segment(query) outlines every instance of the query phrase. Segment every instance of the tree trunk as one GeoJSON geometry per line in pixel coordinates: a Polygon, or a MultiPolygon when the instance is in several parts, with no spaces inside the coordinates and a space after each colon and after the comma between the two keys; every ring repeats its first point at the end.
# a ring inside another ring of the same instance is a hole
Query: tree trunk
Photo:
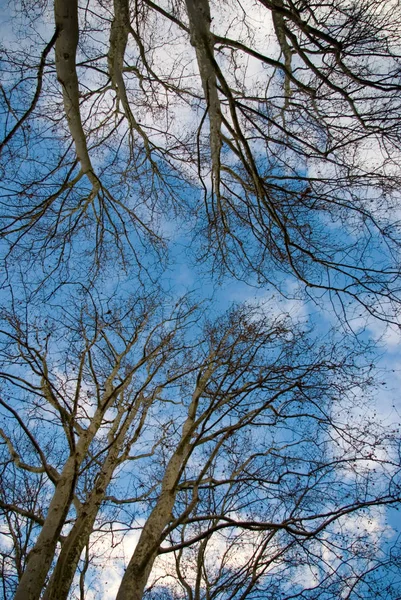
{"type": "MultiPolygon", "coordinates": [[[[125,440],[129,428],[137,414],[142,402],[142,397],[136,407],[131,410],[109,449],[101,471],[95,481],[94,487],[87,500],[83,505],[71,530],[65,540],[49,583],[42,600],[66,600],[68,596],[81,554],[88,542],[100,507],[118,462],[120,452],[125,440]]],[[[139,435],[140,429],[139,427],[135,435],[139,435]]]]}
{"type": "Polygon", "coordinates": [[[80,556],[90,537],[101,504],[104,498],[107,487],[112,477],[117,461],[115,455],[119,453],[117,449],[113,454],[113,459],[109,457],[100,474],[88,499],[82,507],[76,520],[73,527],[64,542],[53,573],[42,600],[65,600],[68,596],[76,571],[80,556]]]}
{"type": "Polygon", "coordinates": [[[90,444],[99,428],[105,407],[98,409],[94,416],[90,425],[77,443],[74,454],[67,459],[57,485],[44,523],[35,545],[30,553],[24,573],[18,586],[14,600],[38,600],[43,590],[47,574],[50,568],[55,552],[60,533],[65,522],[74,495],[77,473],[87,453],[90,444]]]}
{"type": "Polygon", "coordinates": [[[221,136],[221,111],[217,88],[214,52],[214,46],[213,37],[210,30],[211,17],[209,4],[209,0],[186,0],[186,6],[189,19],[191,42],[195,49],[200,74],[208,110],[210,129],[210,142],[212,166],[214,192],[219,198],[220,192],[220,155],[222,143],[221,136]]]}
{"type": "Polygon", "coordinates": [[[61,530],[63,526],[71,504],[75,486],[76,464],[75,457],[70,457],[67,461],[56,487],[48,512],[45,522],[34,547],[30,552],[25,570],[18,586],[14,600],[38,600],[42,592],[47,574],[52,562],[61,530]]]}
{"type": "Polygon", "coordinates": [[[210,366],[204,375],[199,381],[188,408],[188,415],[182,429],[181,439],[169,461],[162,481],[161,492],[156,504],[145,524],[136,547],[124,575],[117,595],[116,600],[141,600],[151,571],[155,560],[158,554],[160,544],[163,538],[163,531],[170,522],[178,488],[178,484],[181,472],[190,454],[191,448],[191,437],[193,433],[197,407],[199,398],[214,367],[210,366]]]}

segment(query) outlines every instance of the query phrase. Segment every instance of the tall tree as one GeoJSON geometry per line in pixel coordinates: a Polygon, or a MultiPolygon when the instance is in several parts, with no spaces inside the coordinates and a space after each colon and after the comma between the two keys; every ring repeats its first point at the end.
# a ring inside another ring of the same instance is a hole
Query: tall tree
{"type": "MultiPolygon", "coordinates": [[[[320,345],[285,315],[272,318],[249,306],[240,307],[201,327],[197,309],[181,303],[168,315],[149,298],[105,311],[99,306],[60,310],[57,321],[48,319],[43,327],[33,319],[24,323],[16,313],[5,316],[3,358],[10,368],[1,375],[6,384],[1,406],[9,421],[8,434],[3,430],[5,472],[16,469],[35,476],[38,499],[29,511],[21,501],[1,501],[4,515],[26,519],[25,529],[41,526],[28,557],[14,598],[37,598],[56,599],[67,598],[81,557],[95,529],[110,509],[119,522],[118,507],[135,521],[139,510],[143,523],[140,536],[126,570],[117,598],[142,598],[156,559],[172,553],[176,556],[177,580],[185,591],[194,586],[194,597],[224,593],[250,595],[267,585],[265,577],[274,581],[282,575],[270,570],[279,558],[295,571],[305,564],[313,573],[324,570],[323,584],[344,590],[355,584],[355,577],[371,566],[373,544],[367,523],[379,508],[399,503],[400,491],[395,479],[397,467],[390,453],[396,450],[396,433],[361,415],[355,425],[356,395],[368,393],[371,365],[358,355],[357,348],[335,343],[330,337],[320,345]],[[217,576],[210,572],[207,557],[216,542],[226,546],[217,576]],[[344,519],[354,519],[363,527],[353,535],[341,533],[344,519]],[[339,562],[334,569],[327,569],[327,557],[318,558],[323,548],[339,562]],[[187,572],[194,552],[198,552],[196,580],[187,572]],[[238,553],[241,569],[232,573],[231,555],[238,553]],[[57,444],[51,442],[58,430],[57,444]]],[[[22,554],[18,543],[13,552],[22,554]]]]}
{"type": "Polygon", "coordinates": [[[1,484],[0,497],[4,599],[54,600],[86,594],[94,576],[98,536],[114,537],[113,521],[128,535],[137,527],[140,531],[115,596],[119,600],[144,597],[229,598],[399,597],[399,580],[392,574],[384,525],[382,538],[373,524],[384,523],[386,510],[400,502],[399,459],[396,430],[374,418],[365,406],[375,385],[370,345],[353,323],[375,318],[398,327],[399,313],[400,68],[401,5],[370,0],[291,1],[90,0],[83,6],[76,0],[15,3],[2,54],[0,171],[1,175],[1,274],[4,293],[1,309],[1,484]],[[312,321],[295,322],[274,304],[234,306],[225,311],[205,301],[209,288],[193,304],[170,285],[172,262],[182,244],[193,261],[200,260],[213,285],[235,279],[313,301],[316,308],[331,306],[342,325],[344,338],[328,331],[322,312],[312,321]]]}
{"type": "Polygon", "coordinates": [[[40,56],[5,49],[3,103],[5,113],[3,149],[6,204],[4,226],[10,248],[20,259],[24,249],[47,263],[53,256],[57,272],[74,238],[86,237],[86,266],[97,272],[107,253],[144,263],[139,248],[143,236],[160,247],[163,229],[158,229],[158,222],[184,203],[196,215],[205,214],[195,226],[208,236],[207,256],[214,255],[215,265],[239,278],[278,285],[278,274],[283,272],[306,284],[310,293],[329,291],[334,301],[345,296],[362,303],[368,311],[382,318],[396,318],[399,280],[398,251],[399,240],[398,219],[393,217],[398,198],[399,37],[400,7],[368,0],[359,3],[333,0],[329,3],[263,1],[243,6],[236,2],[168,2],[163,7],[149,1],[116,0],[110,7],[94,2],[80,16],[77,3],[55,2],[55,18],[40,56]]]}

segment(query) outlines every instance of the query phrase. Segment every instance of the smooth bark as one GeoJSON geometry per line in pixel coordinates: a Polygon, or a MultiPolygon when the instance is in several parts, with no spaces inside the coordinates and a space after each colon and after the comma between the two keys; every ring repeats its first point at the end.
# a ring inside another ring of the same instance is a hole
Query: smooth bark
{"type": "Polygon", "coordinates": [[[62,86],[64,108],[70,132],[75,145],[77,155],[83,173],[87,175],[93,187],[92,194],[96,193],[101,186],[94,172],[89,155],[86,137],[82,125],[79,102],[79,84],[76,69],[76,55],[79,37],[78,14],[78,0],[55,0],[54,6],[56,27],[58,32],[55,48],[55,58],[57,77],[62,86]]]}
{"type": "MultiPolygon", "coordinates": [[[[104,499],[107,488],[113,476],[115,469],[119,463],[120,453],[124,445],[129,428],[135,418],[144,398],[140,397],[135,407],[130,411],[112,442],[102,467],[95,481],[94,487],[86,501],[83,505],[72,528],[64,542],[54,570],[42,600],[65,600],[68,596],[82,552],[88,543],[101,505],[104,499]]],[[[133,437],[138,437],[142,428],[139,425],[133,437]]],[[[121,413],[116,419],[120,421],[121,413]]]]}
{"type": "Polygon", "coordinates": [[[107,406],[107,404],[98,408],[89,427],[81,436],[72,455],[67,459],[57,485],[44,523],[35,545],[29,555],[26,568],[17,589],[15,600],[38,600],[43,590],[46,578],[56,550],[58,540],[73,499],[77,475],[79,469],[86,456],[89,446],[101,424],[102,417],[107,406]]]}
{"type": "Polygon", "coordinates": [[[191,443],[195,422],[198,403],[207,381],[214,367],[210,367],[200,379],[193,394],[188,410],[187,417],[183,425],[180,441],[170,459],[166,468],[162,482],[160,495],[142,530],[139,540],[125,572],[117,595],[116,600],[141,600],[155,560],[158,554],[160,544],[163,539],[163,532],[171,520],[174,505],[178,489],[178,484],[182,470],[191,452],[191,443]]]}
{"type": "Polygon", "coordinates": [[[220,155],[222,143],[221,136],[221,111],[217,88],[214,53],[213,37],[210,30],[211,17],[209,4],[208,0],[186,0],[186,5],[189,19],[191,42],[195,49],[201,79],[206,101],[207,101],[210,129],[210,143],[214,192],[219,198],[220,192],[220,155]]]}

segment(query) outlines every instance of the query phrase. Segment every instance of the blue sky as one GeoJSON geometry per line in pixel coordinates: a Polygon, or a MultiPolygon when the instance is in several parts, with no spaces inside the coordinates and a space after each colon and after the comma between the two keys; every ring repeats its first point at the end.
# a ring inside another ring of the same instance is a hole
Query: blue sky
{"type": "MultiPolygon", "coordinates": [[[[93,58],[94,69],[79,66],[82,117],[90,139],[89,148],[95,170],[107,191],[86,208],[90,187],[86,177],[56,193],[66,177],[71,182],[80,173],[67,124],[56,116],[62,111],[60,91],[53,66],[47,68],[43,94],[30,129],[14,138],[3,166],[3,183],[0,188],[3,224],[9,218],[18,229],[21,223],[20,210],[25,212],[26,233],[14,232],[1,241],[3,289],[1,299],[4,310],[13,306],[23,316],[29,303],[29,319],[36,320],[41,331],[46,314],[57,330],[68,306],[74,316],[87,301],[89,288],[93,285],[95,299],[105,315],[112,303],[124,305],[132,295],[156,289],[165,315],[183,295],[201,306],[199,321],[190,325],[186,338],[196,339],[202,317],[217,318],[236,304],[244,304],[272,317],[287,314],[319,344],[332,339],[355,347],[355,353],[376,346],[369,359],[375,364],[378,383],[362,416],[398,429],[401,411],[400,332],[396,315],[390,325],[369,315],[369,309],[387,310],[386,298],[382,306],[369,294],[373,288],[380,299],[381,283],[366,281],[359,288],[347,287],[353,296],[339,295],[299,284],[285,259],[277,260],[285,245],[285,237],[271,213],[260,211],[254,193],[234,179],[226,199],[233,209],[234,236],[228,237],[230,273],[219,267],[216,238],[205,240],[206,217],[204,192],[209,210],[215,200],[211,195],[210,162],[203,146],[199,170],[195,163],[198,135],[207,147],[209,132],[204,103],[195,98],[202,92],[193,48],[188,44],[187,34],[169,25],[158,15],[149,31],[149,55],[161,78],[178,71],[187,97],[142,80],[141,86],[127,68],[126,78],[132,82],[130,97],[139,123],[144,127],[154,146],[154,162],[150,170],[142,142],[136,138],[133,153],[127,127],[118,123],[117,104],[105,76],[106,25],[101,13],[82,14],[82,21],[97,26],[93,46],[100,57],[93,58]],[[250,199],[250,219],[262,215],[255,223],[256,238],[246,227],[244,198],[250,199]],[[32,226],[30,209],[35,201],[37,215],[53,194],[57,195],[42,216],[32,226]],[[234,251],[240,254],[244,245],[252,258],[240,262],[234,251]],[[160,233],[163,243],[148,228],[160,233]],[[151,96],[153,111],[145,103],[151,96]],[[263,248],[268,248],[267,258],[262,258],[263,248]],[[365,311],[360,302],[371,302],[365,311]],[[163,176],[155,177],[158,167],[163,176]],[[54,160],[61,164],[53,170],[54,160]],[[259,276],[251,268],[259,267],[259,276]]],[[[377,233],[390,234],[384,227],[385,218],[398,223],[398,213],[384,213],[384,193],[371,172],[385,173],[392,161],[379,157],[376,142],[358,147],[359,174],[365,169],[373,184],[365,189],[362,176],[354,191],[363,210],[353,218],[343,217],[353,192],[337,184],[336,173],[329,159],[302,158],[288,149],[279,156],[280,144],[269,141],[265,148],[256,134],[248,143],[270,189],[277,192],[277,212],[287,201],[289,230],[298,244],[314,243],[315,228],[323,241],[315,254],[328,260],[338,257],[352,265],[347,274],[324,274],[305,251],[293,250],[299,267],[316,284],[345,286],[363,258],[368,268],[377,268],[395,258],[377,233]],[[312,185],[322,186],[336,202],[319,213],[304,186],[308,176],[312,185]],[[373,226],[362,212],[371,200],[377,209],[377,223],[373,226]],[[361,238],[367,243],[357,252],[352,243],[361,238]],[[295,218],[303,220],[298,232],[290,221],[295,218]],[[320,168],[327,171],[319,184],[320,168]],[[286,187],[296,194],[287,199],[286,187]]],[[[217,62],[234,88],[241,79],[244,90],[260,94],[259,111],[268,116],[275,111],[277,130],[286,117],[275,100],[282,91],[283,77],[272,77],[266,88],[267,69],[257,58],[238,53],[236,65],[222,49],[217,62]]],[[[54,29],[50,8],[37,21],[34,11],[11,31],[6,18],[2,30],[7,51],[26,49],[35,67],[40,52],[35,45],[38,35],[45,43],[54,29]]],[[[261,4],[247,2],[246,18],[253,29],[252,49],[269,48],[269,57],[279,58],[280,50],[271,21],[261,4]]],[[[245,37],[248,31],[230,3],[223,3],[211,22],[216,35],[245,37]]],[[[31,80],[12,88],[4,79],[16,112],[33,90],[31,80]]],[[[228,190],[231,169],[242,173],[238,158],[226,143],[221,156],[228,190]]],[[[372,541],[385,527],[385,515],[376,514],[369,525],[372,541]]],[[[388,539],[395,539],[400,522],[392,509],[387,515],[392,529],[388,539]]],[[[137,64],[138,50],[133,42],[127,49],[126,64],[137,64]]],[[[69,346],[62,337],[54,345],[54,362],[69,346]]],[[[293,122],[292,135],[304,136],[305,119],[293,122]]],[[[8,132],[16,117],[2,114],[0,124],[8,132]]],[[[356,397],[353,419],[360,419],[364,398],[356,397]]],[[[127,533],[127,553],[133,550],[138,532],[127,533]]],[[[59,382],[67,388],[68,373],[55,372],[59,382]]],[[[331,141],[318,135],[316,145],[326,146],[331,141]]],[[[309,585],[311,572],[298,575],[309,585]]],[[[103,600],[113,598],[114,590],[100,595],[103,600]]],[[[107,576],[117,585],[111,566],[107,576]]],[[[5,3],[1,5],[2,14],[8,14],[5,3]]],[[[222,540],[218,538],[215,545],[221,550],[222,540]]],[[[351,530],[356,523],[350,518],[348,525],[351,530]]],[[[79,59],[87,58],[81,47],[79,59]]]]}

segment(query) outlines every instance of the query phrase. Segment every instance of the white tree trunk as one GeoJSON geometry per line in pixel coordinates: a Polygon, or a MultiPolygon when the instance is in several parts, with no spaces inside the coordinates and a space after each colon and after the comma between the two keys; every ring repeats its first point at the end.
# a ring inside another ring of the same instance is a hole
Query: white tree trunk
{"type": "Polygon", "coordinates": [[[141,600],[162,540],[164,530],[171,520],[180,476],[191,451],[191,440],[194,428],[196,414],[199,398],[210,375],[213,368],[209,367],[204,376],[200,379],[192,397],[188,410],[188,415],[182,429],[181,438],[168,464],[162,481],[161,492],[155,506],[145,524],[136,547],[124,575],[117,595],[116,600],[141,600]]]}
{"type": "Polygon", "coordinates": [[[83,433],[76,446],[74,454],[67,459],[57,485],[44,523],[35,545],[29,555],[26,567],[17,589],[14,600],[38,600],[43,590],[47,574],[50,568],[55,552],[60,533],[72,502],[74,494],[77,474],[92,441],[101,424],[102,416],[107,404],[97,410],[88,429],[83,433]]]}

